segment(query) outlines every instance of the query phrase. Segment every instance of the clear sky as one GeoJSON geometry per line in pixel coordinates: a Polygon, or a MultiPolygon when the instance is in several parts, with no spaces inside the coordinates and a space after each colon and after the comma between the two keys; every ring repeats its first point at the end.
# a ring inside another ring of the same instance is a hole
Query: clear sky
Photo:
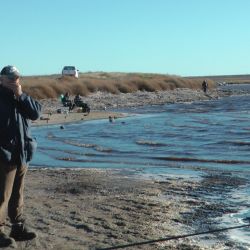
{"type": "Polygon", "coordinates": [[[40,75],[60,73],[64,65],[75,65],[81,72],[94,71],[117,72],[137,72],[171,74],[186,76],[236,74],[250,74],[250,0],[13,0],[9,1],[0,0],[0,25],[1,29],[0,46],[0,67],[10,64],[17,66],[23,75],[40,75]]]}

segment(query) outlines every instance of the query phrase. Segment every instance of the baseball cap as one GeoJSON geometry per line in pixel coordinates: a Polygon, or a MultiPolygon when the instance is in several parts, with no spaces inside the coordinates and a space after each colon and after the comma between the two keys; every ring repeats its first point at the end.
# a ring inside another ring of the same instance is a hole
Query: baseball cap
{"type": "Polygon", "coordinates": [[[9,78],[13,78],[20,77],[20,73],[18,69],[14,66],[10,65],[6,66],[1,70],[1,71],[0,75],[5,76],[7,76],[9,78]]]}

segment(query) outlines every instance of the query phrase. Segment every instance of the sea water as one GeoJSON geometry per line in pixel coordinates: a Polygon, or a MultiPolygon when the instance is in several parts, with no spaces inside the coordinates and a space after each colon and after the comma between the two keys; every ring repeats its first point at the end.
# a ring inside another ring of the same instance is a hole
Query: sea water
{"type": "MultiPolygon", "coordinates": [[[[250,95],[244,96],[234,96],[208,101],[149,106],[124,110],[120,110],[128,113],[129,117],[116,119],[111,122],[107,119],[94,121],[88,121],[65,125],[62,130],[59,124],[32,128],[32,132],[38,142],[38,149],[32,164],[32,168],[41,166],[55,168],[109,168],[134,171],[143,175],[152,177],[168,175],[192,178],[198,178],[205,170],[222,171],[229,171],[233,175],[250,178],[250,95]]],[[[231,195],[232,202],[237,201],[239,212],[225,216],[222,221],[224,226],[232,226],[236,224],[247,223],[244,218],[250,217],[250,189],[249,184],[231,195]],[[244,202],[240,203],[241,198],[244,202]]],[[[250,236],[249,229],[234,230],[234,233],[228,232],[228,236],[250,247],[250,236]]]]}

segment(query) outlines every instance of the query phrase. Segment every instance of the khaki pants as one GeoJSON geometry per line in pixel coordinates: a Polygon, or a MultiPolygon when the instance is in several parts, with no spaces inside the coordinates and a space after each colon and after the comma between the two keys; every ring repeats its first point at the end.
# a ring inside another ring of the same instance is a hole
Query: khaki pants
{"type": "Polygon", "coordinates": [[[0,162],[0,230],[2,229],[6,219],[7,213],[10,219],[11,223],[17,223],[22,220],[23,204],[24,204],[23,200],[24,180],[25,175],[27,171],[27,166],[9,166],[0,162]]]}

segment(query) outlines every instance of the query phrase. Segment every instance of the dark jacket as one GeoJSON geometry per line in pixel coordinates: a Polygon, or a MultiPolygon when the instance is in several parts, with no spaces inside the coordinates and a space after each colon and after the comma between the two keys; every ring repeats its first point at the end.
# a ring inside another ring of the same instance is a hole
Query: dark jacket
{"type": "Polygon", "coordinates": [[[26,164],[31,160],[34,153],[36,149],[36,141],[31,137],[30,130],[31,124],[31,120],[35,120],[39,118],[41,110],[41,104],[31,98],[31,97],[24,93],[17,99],[11,91],[1,86],[0,87],[0,161],[9,164],[26,164]]]}

